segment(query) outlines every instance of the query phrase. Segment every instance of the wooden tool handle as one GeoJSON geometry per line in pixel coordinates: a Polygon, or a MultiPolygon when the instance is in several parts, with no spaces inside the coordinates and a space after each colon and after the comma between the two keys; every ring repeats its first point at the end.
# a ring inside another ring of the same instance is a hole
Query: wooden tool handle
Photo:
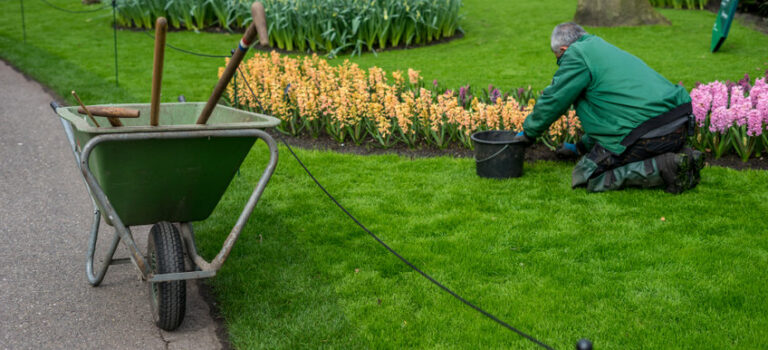
{"type": "Polygon", "coordinates": [[[256,27],[258,34],[259,38],[259,42],[261,46],[266,46],[269,44],[268,37],[268,32],[265,11],[263,4],[260,2],[255,2],[252,7],[252,19],[256,27]]]}
{"type": "MultiPolygon", "coordinates": [[[[140,118],[140,111],[135,109],[131,109],[114,107],[108,107],[92,106],[88,107],[88,111],[93,115],[97,116],[113,118],[140,118]]],[[[84,110],[82,106],[78,108],[78,113],[87,114],[86,110],[84,110]]]]}
{"type": "MultiPolygon", "coordinates": [[[[236,71],[245,54],[256,36],[257,32],[255,20],[247,29],[238,46],[227,65],[223,74],[219,80],[202,112],[195,123],[199,124],[206,124],[211,114],[217,103],[236,71]]],[[[257,2],[252,5],[251,11],[253,16],[257,13],[256,9],[260,6],[263,11],[263,5],[257,2]]]]}
{"type": "Polygon", "coordinates": [[[89,109],[87,109],[74,90],[72,90],[71,93],[75,99],[80,105],[81,107],[78,108],[78,112],[82,114],[86,114],[92,121],[96,127],[100,127],[99,123],[97,122],[91,113],[89,109]]]}
{"type": "Polygon", "coordinates": [[[167,21],[163,16],[156,19],[155,34],[154,63],[152,81],[151,101],[150,118],[150,126],[156,126],[159,124],[159,114],[161,87],[163,70],[164,54],[166,43],[167,21]]]}
{"type": "Polygon", "coordinates": [[[111,126],[115,127],[119,127],[124,125],[122,123],[118,118],[108,117],[107,118],[111,126]]]}

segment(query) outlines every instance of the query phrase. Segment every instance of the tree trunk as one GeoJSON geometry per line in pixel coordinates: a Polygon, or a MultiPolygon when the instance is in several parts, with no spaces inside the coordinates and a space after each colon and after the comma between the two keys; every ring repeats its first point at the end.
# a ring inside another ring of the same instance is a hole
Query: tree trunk
{"type": "Polygon", "coordinates": [[[661,24],[666,25],[671,24],[666,18],[652,8],[648,0],[579,0],[577,10],[574,21],[582,25],[603,27],[624,26],[655,25],[661,24]]]}

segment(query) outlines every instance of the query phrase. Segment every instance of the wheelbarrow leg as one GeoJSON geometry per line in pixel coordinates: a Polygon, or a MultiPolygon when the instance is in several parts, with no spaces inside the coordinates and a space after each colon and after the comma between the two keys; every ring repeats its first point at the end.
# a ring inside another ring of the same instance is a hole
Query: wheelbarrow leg
{"type": "Polygon", "coordinates": [[[100,224],[101,214],[98,208],[94,204],[94,217],[90,236],[88,254],[86,264],[86,272],[89,283],[93,286],[97,286],[102,282],[107,270],[112,263],[113,256],[120,241],[120,236],[116,233],[114,234],[112,243],[104,262],[97,275],[94,275],[94,260],[96,245],[98,238],[98,233],[100,224]]]}

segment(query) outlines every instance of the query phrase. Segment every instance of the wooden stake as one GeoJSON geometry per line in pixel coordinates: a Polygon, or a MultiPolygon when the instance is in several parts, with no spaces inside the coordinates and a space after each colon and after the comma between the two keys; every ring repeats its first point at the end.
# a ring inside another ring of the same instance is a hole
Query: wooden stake
{"type": "Polygon", "coordinates": [[[75,99],[80,105],[87,115],[97,127],[100,127],[99,123],[97,122],[93,116],[80,99],[79,97],[73,89],[71,93],[75,99]]]}
{"type": "Polygon", "coordinates": [[[163,16],[156,19],[155,34],[154,63],[153,73],[151,97],[150,122],[150,126],[157,126],[159,123],[159,113],[161,89],[164,57],[164,52],[166,44],[167,21],[163,16]]]}

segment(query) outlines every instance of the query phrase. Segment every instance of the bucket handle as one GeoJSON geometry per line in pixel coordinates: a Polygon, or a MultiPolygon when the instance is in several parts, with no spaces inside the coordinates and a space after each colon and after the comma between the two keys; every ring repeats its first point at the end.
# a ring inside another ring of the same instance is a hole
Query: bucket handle
{"type": "Polygon", "coordinates": [[[504,147],[490,156],[483,159],[479,159],[475,158],[475,159],[477,163],[481,163],[489,160],[495,157],[504,151],[509,147],[509,144],[506,144],[504,147]]]}

